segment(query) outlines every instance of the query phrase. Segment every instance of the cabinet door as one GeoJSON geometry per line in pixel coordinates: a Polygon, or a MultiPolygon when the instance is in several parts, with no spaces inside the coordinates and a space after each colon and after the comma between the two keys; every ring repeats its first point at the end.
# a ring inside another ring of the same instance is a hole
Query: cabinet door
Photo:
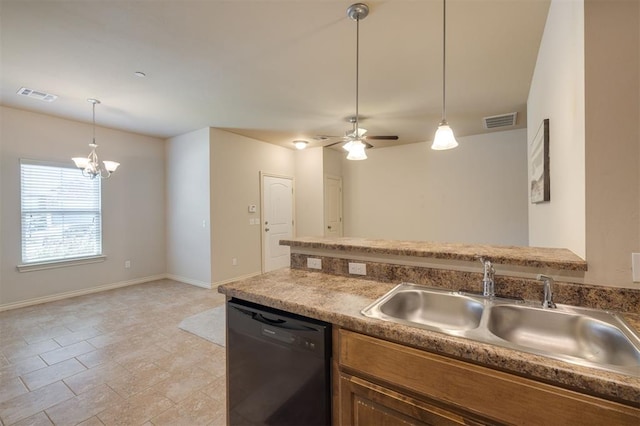
{"type": "Polygon", "coordinates": [[[341,411],[339,416],[341,425],[366,426],[374,425],[378,426],[415,425],[458,425],[462,424],[471,425],[481,423],[450,411],[445,408],[435,406],[369,382],[359,377],[340,374],[340,403],[341,411]]]}

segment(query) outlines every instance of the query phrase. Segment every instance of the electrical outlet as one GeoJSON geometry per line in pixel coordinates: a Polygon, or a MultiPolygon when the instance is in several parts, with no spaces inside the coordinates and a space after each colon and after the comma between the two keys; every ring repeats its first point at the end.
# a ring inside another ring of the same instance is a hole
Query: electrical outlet
{"type": "Polygon", "coordinates": [[[632,253],[632,272],[633,282],[640,282],[640,253],[632,253]]]}
{"type": "Polygon", "coordinates": [[[126,268],[130,268],[131,267],[131,263],[130,260],[126,260],[124,264],[125,269],[126,268]]]}
{"type": "Polygon", "coordinates": [[[307,268],[314,269],[322,269],[322,266],[321,259],[317,258],[307,258],[307,268]]]}
{"type": "Polygon", "coordinates": [[[232,258],[232,264],[233,266],[237,266],[238,262],[237,258],[232,258]]]}
{"type": "Polygon", "coordinates": [[[350,274],[359,275],[366,275],[366,264],[364,263],[355,263],[349,262],[348,267],[349,265],[349,272],[350,274]]]}

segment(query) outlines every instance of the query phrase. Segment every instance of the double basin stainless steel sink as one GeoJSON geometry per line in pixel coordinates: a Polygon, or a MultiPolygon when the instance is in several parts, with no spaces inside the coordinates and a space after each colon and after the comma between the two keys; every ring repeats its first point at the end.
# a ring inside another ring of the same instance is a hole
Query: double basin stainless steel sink
{"type": "Polygon", "coordinates": [[[640,338],[618,314],[606,311],[558,304],[554,309],[544,308],[531,302],[515,301],[510,299],[490,298],[462,292],[454,292],[406,283],[402,283],[361,311],[364,316],[421,328],[508,348],[545,356],[580,365],[588,366],[640,377],[640,338]]]}

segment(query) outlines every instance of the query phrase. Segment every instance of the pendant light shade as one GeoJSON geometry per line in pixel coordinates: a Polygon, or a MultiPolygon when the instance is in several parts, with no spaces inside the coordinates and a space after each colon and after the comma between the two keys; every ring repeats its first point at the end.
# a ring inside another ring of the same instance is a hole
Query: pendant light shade
{"type": "Polygon", "coordinates": [[[442,100],[442,119],[437,130],[432,144],[431,149],[436,150],[446,150],[458,147],[458,144],[452,130],[448,124],[446,118],[446,0],[443,0],[443,68],[442,74],[443,78],[442,91],[443,89],[442,100]]]}
{"type": "Polygon", "coordinates": [[[456,140],[452,130],[445,120],[440,123],[438,128],[435,134],[435,137],[431,147],[431,149],[436,150],[446,150],[454,148],[458,146],[458,142],[456,140]]]}

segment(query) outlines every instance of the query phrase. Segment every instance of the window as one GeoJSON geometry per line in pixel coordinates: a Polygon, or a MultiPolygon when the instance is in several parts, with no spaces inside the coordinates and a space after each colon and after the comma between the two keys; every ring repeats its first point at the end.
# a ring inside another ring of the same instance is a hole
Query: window
{"type": "Polygon", "coordinates": [[[101,225],[101,180],[84,177],[79,169],[73,167],[59,166],[31,161],[21,160],[21,215],[22,237],[22,263],[27,264],[61,261],[102,255],[101,225]]]}

